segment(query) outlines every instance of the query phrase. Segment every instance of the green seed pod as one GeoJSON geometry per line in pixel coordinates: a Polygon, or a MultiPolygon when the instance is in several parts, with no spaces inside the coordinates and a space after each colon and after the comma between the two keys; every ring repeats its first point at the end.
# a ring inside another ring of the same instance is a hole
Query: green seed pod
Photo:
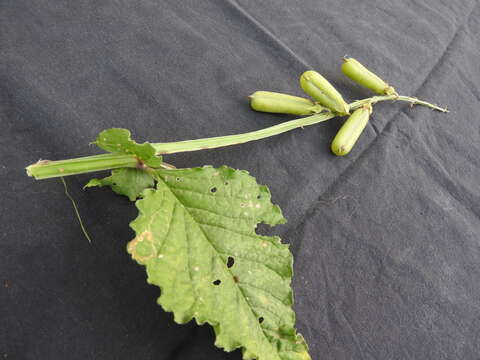
{"type": "Polygon", "coordinates": [[[349,153],[360,136],[367,124],[371,113],[372,113],[372,105],[369,103],[354,111],[341,127],[331,144],[331,151],[338,156],[343,156],[349,153]]]}
{"type": "Polygon", "coordinates": [[[344,100],[340,93],[321,75],[317,71],[310,70],[303,73],[300,78],[300,85],[304,92],[316,100],[320,104],[341,115],[349,114],[349,105],[344,100]]]}
{"type": "Polygon", "coordinates": [[[397,95],[395,89],[382,79],[375,74],[370,71],[364,66],[354,58],[343,58],[344,62],[342,65],[342,72],[348,77],[355,82],[373,91],[378,94],[383,95],[397,95]]]}
{"type": "Polygon", "coordinates": [[[250,104],[253,109],[257,111],[276,113],[299,115],[309,115],[321,112],[324,108],[318,104],[315,104],[308,99],[281,93],[262,91],[257,91],[249,96],[250,100],[250,104]]]}

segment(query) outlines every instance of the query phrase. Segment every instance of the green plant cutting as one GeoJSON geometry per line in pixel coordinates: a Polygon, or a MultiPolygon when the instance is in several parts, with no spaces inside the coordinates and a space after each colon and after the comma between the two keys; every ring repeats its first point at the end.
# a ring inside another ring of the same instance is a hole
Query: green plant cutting
{"type": "Polygon", "coordinates": [[[256,131],[241,134],[176,142],[137,144],[126,129],[115,128],[102,131],[94,143],[106,152],[99,155],[57,161],[41,160],[27,167],[27,174],[38,180],[85,173],[111,170],[108,177],[91,179],[84,187],[109,186],[117,193],[135,202],[139,212],[138,217],[129,224],[137,236],[127,244],[127,251],[137,263],[145,267],[148,283],[160,287],[161,294],[157,301],[165,311],[172,312],[175,322],[182,324],[194,319],[199,325],[207,323],[212,326],[216,335],[215,345],[228,352],[241,347],[244,359],[271,360],[305,360],[310,358],[305,340],[296,330],[291,283],[294,257],[278,236],[264,236],[256,233],[257,224],[264,223],[272,226],[286,222],[280,208],[271,202],[271,194],[266,186],[260,184],[246,171],[223,166],[216,168],[209,166],[178,169],[164,161],[164,155],[240,144],[269,137],[341,116],[349,116],[333,140],[331,148],[335,155],[347,155],[367,125],[375,104],[384,101],[401,101],[425,106],[444,112],[448,110],[412,97],[398,95],[392,87],[357,61],[350,58],[343,61],[342,72],[356,82],[376,92],[376,96],[347,103],[339,92],[319,73],[309,70],[300,77],[300,86],[312,99],[265,91],[257,91],[250,96],[251,107],[258,111],[308,116],[256,131]]]}

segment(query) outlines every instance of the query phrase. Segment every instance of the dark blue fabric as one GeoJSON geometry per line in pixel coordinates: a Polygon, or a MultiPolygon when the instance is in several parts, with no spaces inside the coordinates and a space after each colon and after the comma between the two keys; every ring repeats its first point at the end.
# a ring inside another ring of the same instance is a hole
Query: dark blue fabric
{"type": "Polygon", "coordinates": [[[325,75],[350,101],[371,95],[341,75],[341,56],[353,56],[390,82],[399,92],[449,106],[449,115],[399,103],[377,105],[371,121],[351,155],[341,159],[331,155],[329,145],[343,120],[338,119],[253,143],[228,148],[167,156],[166,160],[180,167],[225,164],[250,171],[261,183],[267,183],[289,222],[272,230],[289,243],[296,259],[294,284],[298,328],[310,345],[312,359],[478,359],[480,352],[480,126],[478,113],[480,101],[480,5],[476,0],[372,1],[339,0],[309,1],[131,1],[3,0],[0,4],[0,195],[0,270],[3,286],[0,292],[0,357],[7,359],[241,359],[240,351],[228,354],[213,346],[214,334],[210,326],[178,325],[155,302],[159,289],[146,284],[144,269],[133,262],[124,249],[133,234],[127,224],[137,215],[133,204],[107,190],[80,190],[88,175],[66,179],[93,240],[93,246],[84,239],[60,180],[36,182],[25,175],[24,167],[40,158],[52,160],[94,154],[99,151],[88,145],[100,130],[111,127],[129,127],[137,140],[172,141],[239,133],[267,127],[292,117],[256,113],[249,109],[247,95],[256,90],[270,90],[301,95],[297,77],[306,69],[314,69],[325,75]]]}

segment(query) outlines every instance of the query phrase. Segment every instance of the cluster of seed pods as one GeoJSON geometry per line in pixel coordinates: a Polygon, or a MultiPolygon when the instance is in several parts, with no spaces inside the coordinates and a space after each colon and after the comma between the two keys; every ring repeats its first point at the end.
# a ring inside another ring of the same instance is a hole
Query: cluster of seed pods
{"type": "MultiPolygon", "coordinates": [[[[250,95],[250,105],[254,110],[263,112],[299,115],[312,115],[327,111],[343,116],[349,115],[332,142],[331,147],[332,152],[338,156],[343,156],[349,153],[365,128],[373,111],[372,104],[368,103],[350,113],[349,105],[331,83],[316,71],[309,70],[300,75],[300,86],[305,93],[310,96],[313,100],[281,93],[265,91],[257,91],[250,95]]],[[[369,70],[358,61],[352,58],[343,58],[342,72],[353,81],[371,90],[380,95],[397,95],[395,89],[382,79],[369,70]]]]}

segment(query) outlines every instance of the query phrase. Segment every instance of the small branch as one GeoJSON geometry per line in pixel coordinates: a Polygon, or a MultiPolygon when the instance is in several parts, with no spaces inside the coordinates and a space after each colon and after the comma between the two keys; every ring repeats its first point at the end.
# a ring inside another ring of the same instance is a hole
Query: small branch
{"type": "Polygon", "coordinates": [[[410,102],[412,105],[420,105],[428,107],[434,110],[435,110],[442,112],[447,113],[449,112],[447,108],[443,108],[436,105],[418,99],[414,97],[400,96],[399,95],[398,100],[410,102]]]}
{"type": "Polygon", "coordinates": [[[414,97],[403,96],[399,95],[387,95],[383,96],[374,96],[370,98],[355,101],[350,104],[350,109],[354,110],[362,106],[367,103],[371,103],[374,104],[378,102],[391,100],[394,101],[402,101],[410,103],[412,105],[420,105],[428,107],[434,110],[440,111],[445,113],[450,111],[445,108],[440,107],[434,104],[429,103],[425,101],[420,100],[414,97]]]}

